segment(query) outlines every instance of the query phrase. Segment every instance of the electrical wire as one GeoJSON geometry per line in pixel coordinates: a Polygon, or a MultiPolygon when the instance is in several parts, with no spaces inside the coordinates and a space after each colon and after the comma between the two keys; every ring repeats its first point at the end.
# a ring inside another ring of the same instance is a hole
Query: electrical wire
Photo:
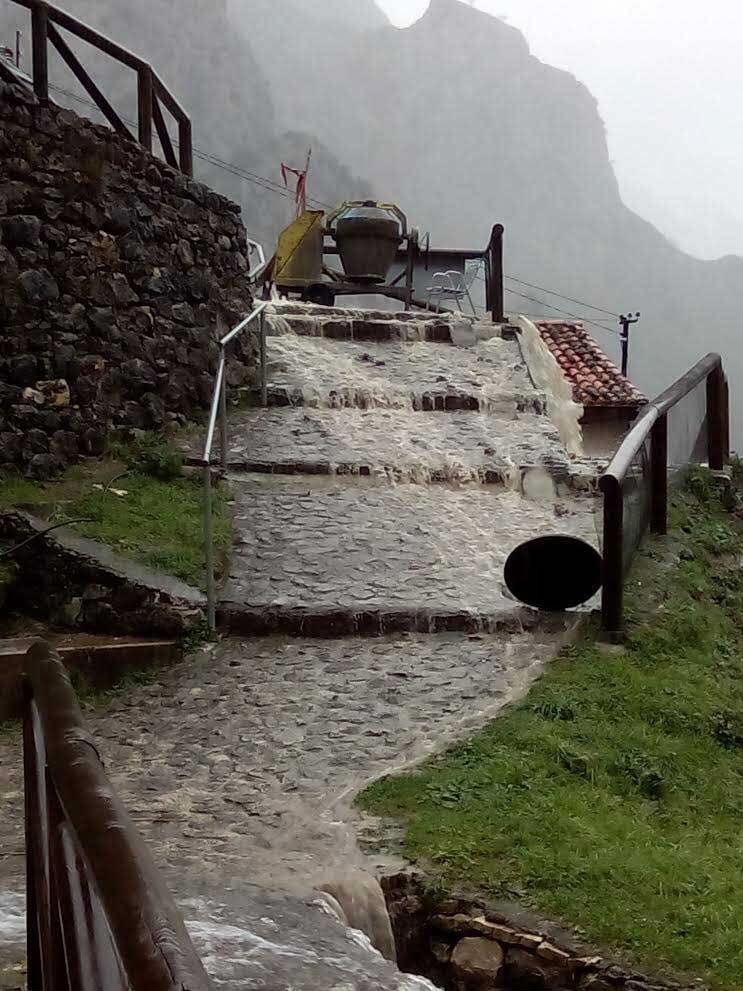
{"type": "Polygon", "coordinates": [[[570,297],[558,292],[512,276],[506,276],[505,278],[510,281],[552,295],[556,296],[566,301],[574,303],[605,314],[605,315],[619,319],[620,315],[584,301],[570,297]]]}
{"type": "MultiPolygon", "coordinates": [[[[564,294],[515,277],[506,275],[503,279],[547,293],[563,300],[577,304],[618,319],[620,315],[582,300],[567,296],[564,294]]],[[[599,326],[604,326],[588,317],[581,317],[560,309],[542,300],[537,300],[511,289],[505,290],[540,304],[572,316],[576,319],[585,320],[599,326]]],[[[484,283],[484,277],[478,274],[477,279],[484,283]]]]}
{"type": "Polygon", "coordinates": [[[583,322],[589,323],[598,328],[606,332],[617,336],[621,336],[618,332],[598,322],[586,317],[583,317],[522,293],[516,291],[506,287],[505,291],[525,299],[538,305],[546,307],[564,315],[583,322]]]}

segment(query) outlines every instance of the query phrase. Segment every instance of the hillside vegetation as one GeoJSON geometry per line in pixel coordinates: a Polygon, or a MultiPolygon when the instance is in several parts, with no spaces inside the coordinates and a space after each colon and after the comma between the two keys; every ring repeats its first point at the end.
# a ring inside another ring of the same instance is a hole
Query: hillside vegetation
{"type": "Polygon", "coordinates": [[[473,888],[492,896],[516,898],[581,931],[589,942],[654,972],[669,971],[702,978],[719,988],[743,989],[743,886],[741,880],[743,793],[743,598],[743,521],[722,509],[708,477],[701,471],[674,504],[672,536],[648,542],[629,584],[629,637],[623,650],[608,653],[597,643],[594,630],[563,654],[529,696],[483,732],[411,774],[378,782],[360,798],[364,809],[403,821],[406,855],[444,885],[473,888]]]}

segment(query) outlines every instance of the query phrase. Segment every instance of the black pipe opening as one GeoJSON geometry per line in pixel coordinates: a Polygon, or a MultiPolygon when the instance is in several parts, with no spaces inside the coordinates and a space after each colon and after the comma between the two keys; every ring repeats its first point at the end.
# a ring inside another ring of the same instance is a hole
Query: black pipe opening
{"type": "Polygon", "coordinates": [[[576,537],[564,535],[552,535],[535,538],[517,547],[510,555],[506,563],[504,575],[506,585],[515,598],[532,607],[547,611],[561,611],[581,605],[590,599],[601,587],[602,560],[598,551],[587,542],[576,537]]]}

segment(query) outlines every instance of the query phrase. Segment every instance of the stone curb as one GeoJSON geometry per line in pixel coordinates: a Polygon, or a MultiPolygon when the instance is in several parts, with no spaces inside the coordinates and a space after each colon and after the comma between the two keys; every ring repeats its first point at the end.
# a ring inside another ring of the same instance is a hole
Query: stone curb
{"type": "Polygon", "coordinates": [[[393,607],[368,608],[336,607],[302,607],[250,606],[222,601],[218,610],[218,621],[221,631],[232,635],[261,636],[276,634],[324,638],[355,636],[379,636],[403,632],[432,634],[451,632],[478,634],[501,632],[513,633],[531,629],[544,621],[537,612],[521,606],[488,614],[461,610],[436,609],[412,606],[407,608],[393,607]]]}

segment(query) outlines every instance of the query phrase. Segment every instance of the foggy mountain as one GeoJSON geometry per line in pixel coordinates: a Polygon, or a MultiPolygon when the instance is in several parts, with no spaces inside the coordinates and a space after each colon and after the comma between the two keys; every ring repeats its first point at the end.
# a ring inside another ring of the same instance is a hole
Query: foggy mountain
{"type": "MultiPolygon", "coordinates": [[[[433,0],[426,16],[405,31],[390,27],[372,0],[211,0],[130,0],[126,7],[111,0],[65,0],[69,10],[149,58],[193,116],[195,145],[218,158],[276,181],[281,160],[300,165],[310,144],[314,151],[309,195],[328,203],[369,195],[398,202],[415,226],[431,232],[434,246],[483,247],[496,220],[506,224],[506,274],[618,312],[642,310],[642,321],[634,331],[630,370],[638,385],[652,395],[708,350],[722,351],[736,401],[737,437],[743,436],[743,407],[735,395],[743,380],[743,349],[740,345],[737,291],[743,277],[743,258],[700,261],[684,253],[623,204],[608,154],[605,130],[594,97],[572,75],[537,61],[519,31],[456,0],[433,0]]],[[[267,245],[292,211],[289,200],[196,158],[197,170],[206,181],[242,202],[248,227],[267,245]]],[[[534,298],[506,295],[509,310],[558,316],[545,302],[613,326],[612,318],[510,281],[509,288],[534,298]]],[[[97,79],[133,108],[133,81],[125,85],[108,60],[87,57],[84,64],[95,65],[97,79]]],[[[618,354],[617,337],[588,325],[612,357],[618,354]]],[[[0,38],[11,19],[5,6],[0,21],[0,38]]]]}

